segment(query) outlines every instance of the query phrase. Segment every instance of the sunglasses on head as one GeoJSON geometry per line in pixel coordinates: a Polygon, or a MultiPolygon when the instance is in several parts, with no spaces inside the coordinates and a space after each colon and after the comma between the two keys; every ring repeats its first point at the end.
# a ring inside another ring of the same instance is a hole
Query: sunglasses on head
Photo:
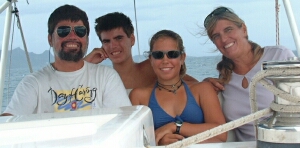
{"type": "Polygon", "coordinates": [[[231,12],[228,8],[224,7],[220,7],[216,9],[207,16],[204,21],[204,27],[206,28],[208,24],[212,17],[222,14],[226,12],[231,12]]]}
{"type": "Polygon", "coordinates": [[[170,51],[165,52],[161,51],[153,51],[151,52],[151,56],[155,59],[163,59],[165,54],[166,54],[169,59],[174,59],[179,57],[183,52],[178,50],[172,50],[170,51]]]}
{"type": "Polygon", "coordinates": [[[63,38],[69,35],[71,31],[73,31],[74,30],[75,34],[79,37],[81,38],[85,36],[87,32],[87,30],[85,26],[78,26],[72,27],[75,29],[71,29],[73,28],[70,26],[60,26],[56,29],[58,30],[56,31],[59,37],[63,38]]]}

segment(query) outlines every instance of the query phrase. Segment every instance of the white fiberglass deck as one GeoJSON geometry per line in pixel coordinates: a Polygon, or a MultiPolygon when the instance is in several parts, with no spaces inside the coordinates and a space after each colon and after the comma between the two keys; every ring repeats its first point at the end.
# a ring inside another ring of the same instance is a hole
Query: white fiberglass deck
{"type": "Polygon", "coordinates": [[[0,117],[0,147],[33,147],[37,148],[50,147],[128,147],[144,147],[144,142],[147,142],[155,146],[153,120],[151,111],[148,107],[142,106],[135,106],[133,107],[109,108],[97,109],[86,111],[58,113],[36,114],[21,116],[0,117]],[[142,137],[146,133],[146,140],[142,137]]]}

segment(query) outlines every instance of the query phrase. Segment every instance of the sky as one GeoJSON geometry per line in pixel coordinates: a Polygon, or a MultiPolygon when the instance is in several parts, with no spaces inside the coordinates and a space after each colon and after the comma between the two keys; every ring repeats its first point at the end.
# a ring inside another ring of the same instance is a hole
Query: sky
{"type": "MultiPolygon", "coordinates": [[[[19,0],[16,4],[18,9],[22,27],[24,33],[26,45],[29,52],[33,52],[39,54],[50,49],[47,39],[47,23],[49,15],[58,7],[65,4],[71,4],[80,8],[86,12],[89,18],[91,31],[89,38],[89,43],[88,54],[94,47],[101,47],[101,44],[94,30],[94,22],[97,17],[116,11],[121,12],[130,17],[135,28],[135,33],[137,41],[132,50],[132,55],[143,55],[143,52],[149,50],[149,40],[153,34],[162,29],[167,29],[175,31],[182,37],[187,55],[196,57],[220,55],[220,53],[215,51],[216,48],[207,36],[198,35],[203,31],[203,21],[208,14],[215,8],[221,6],[225,6],[230,8],[245,21],[248,29],[249,39],[263,46],[267,46],[276,45],[275,10],[275,0],[183,0],[136,0],[136,20],[134,10],[134,0],[28,0],[28,5],[26,0],[19,0]]],[[[280,44],[292,50],[297,50],[294,41],[288,22],[283,2],[279,0],[280,9],[279,14],[279,24],[280,44]]],[[[14,29],[13,40],[11,34],[10,39],[14,41],[9,44],[9,49],[19,47],[23,49],[23,44],[21,38],[20,32],[16,25],[13,25],[14,29]]],[[[294,13],[298,29],[300,29],[300,0],[290,0],[291,6],[294,13]]],[[[0,32],[1,46],[2,48],[3,29],[6,11],[3,11],[0,15],[0,32]]],[[[1,0],[2,4],[8,0],[1,0]]]]}

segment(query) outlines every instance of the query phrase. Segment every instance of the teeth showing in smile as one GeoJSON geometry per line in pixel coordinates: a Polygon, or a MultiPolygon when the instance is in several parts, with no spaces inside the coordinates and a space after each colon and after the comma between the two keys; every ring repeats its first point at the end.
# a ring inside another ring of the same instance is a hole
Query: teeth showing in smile
{"type": "Polygon", "coordinates": [[[117,51],[119,52],[113,52],[110,54],[115,55],[122,53],[120,52],[122,51],[117,51]]]}
{"type": "Polygon", "coordinates": [[[71,48],[77,48],[77,44],[67,44],[66,47],[71,48]]]}
{"type": "Polygon", "coordinates": [[[233,42],[231,43],[226,45],[225,48],[227,48],[231,47],[234,43],[233,42]]]}
{"type": "Polygon", "coordinates": [[[171,68],[161,68],[162,71],[167,71],[173,69],[171,68]]]}

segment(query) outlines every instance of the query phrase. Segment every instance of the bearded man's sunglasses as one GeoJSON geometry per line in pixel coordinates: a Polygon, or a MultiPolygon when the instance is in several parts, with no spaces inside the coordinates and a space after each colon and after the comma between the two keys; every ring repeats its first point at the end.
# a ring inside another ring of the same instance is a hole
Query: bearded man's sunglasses
{"type": "Polygon", "coordinates": [[[58,30],[56,31],[58,36],[62,38],[66,37],[67,36],[72,32],[70,31],[74,31],[77,36],[81,38],[85,36],[87,32],[87,30],[85,26],[76,26],[72,28],[71,26],[60,26],[56,29],[58,30]]]}

